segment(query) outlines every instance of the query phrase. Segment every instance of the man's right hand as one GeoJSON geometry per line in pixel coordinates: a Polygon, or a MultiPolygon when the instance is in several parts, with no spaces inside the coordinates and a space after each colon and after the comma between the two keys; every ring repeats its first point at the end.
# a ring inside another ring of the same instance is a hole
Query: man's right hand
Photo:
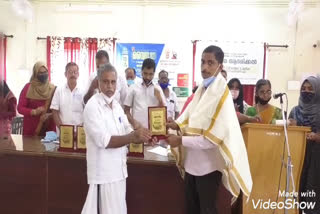
{"type": "Polygon", "coordinates": [[[148,129],[143,128],[140,128],[136,129],[133,133],[133,140],[132,138],[133,143],[142,143],[147,142],[152,138],[152,134],[151,133],[148,129]]]}

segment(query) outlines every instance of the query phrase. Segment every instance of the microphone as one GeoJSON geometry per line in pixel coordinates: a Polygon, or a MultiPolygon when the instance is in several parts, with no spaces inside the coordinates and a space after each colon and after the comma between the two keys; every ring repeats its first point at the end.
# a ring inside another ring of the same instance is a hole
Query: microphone
{"type": "Polygon", "coordinates": [[[284,93],[277,93],[273,95],[273,98],[276,99],[283,96],[284,95],[286,94],[284,93]]]}

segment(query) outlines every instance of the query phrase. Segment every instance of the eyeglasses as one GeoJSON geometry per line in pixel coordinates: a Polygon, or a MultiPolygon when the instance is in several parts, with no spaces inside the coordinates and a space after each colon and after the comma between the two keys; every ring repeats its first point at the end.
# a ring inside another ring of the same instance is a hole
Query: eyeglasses
{"type": "Polygon", "coordinates": [[[266,90],[268,91],[259,91],[258,94],[261,95],[266,95],[264,94],[271,95],[272,93],[272,91],[270,90],[266,90]]]}

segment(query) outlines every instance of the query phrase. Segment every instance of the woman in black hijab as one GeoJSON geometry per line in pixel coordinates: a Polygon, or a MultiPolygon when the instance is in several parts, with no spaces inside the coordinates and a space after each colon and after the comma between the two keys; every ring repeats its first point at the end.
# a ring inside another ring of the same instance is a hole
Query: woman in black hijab
{"type": "Polygon", "coordinates": [[[307,143],[304,164],[303,169],[300,180],[300,201],[311,203],[315,203],[314,209],[304,210],[304,213],[309,214],[320,214],[320,79],[315,77],[308,77],[302,84],[300,92],[299,105],[293,108],[289,116],[290,125],[307,126],[311,127],[312,132],[307,134],[307,143]],[[309,197],[303,197],[301,193],[313,192],[311,191],[315,192],[315,196],[309,197]]]}

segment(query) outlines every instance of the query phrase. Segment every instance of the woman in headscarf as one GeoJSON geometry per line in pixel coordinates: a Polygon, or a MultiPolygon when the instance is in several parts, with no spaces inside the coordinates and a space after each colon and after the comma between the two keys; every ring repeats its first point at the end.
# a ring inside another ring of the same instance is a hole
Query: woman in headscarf
{"type": "Polygon", "coordinates": [[[15,97],[11,91],[10,90],[5,80],[0,80],[0,137],[8,137],[11,133],[11,124],[12,120],[16,115],[16,111],[17,101],[15,97]]]}
{"type": "Polygon", "coordinates": [[[251,107],[248,108],[245,114],[253,117],[258,115],[261,119],[261,123],[268,124],[275,124],[276,120],[281,120],[282,118],[282,114],[281,109],[269,104],[269,102],[271,99],[271,94],[272,94],[270,81],[265,79],[260,79],[256,84],[255,106],[251,107]]]}
{"type": "Polygon", "coordinates": [[[320,214],[320,146],[320,79],[312,76],[306,79],[303,83],[300,90],[300,95],[299,102],[298,106],[294,107],[290,113],[289,120],[291,125],[306,126],[311,126],[312,132],[307,134],[307,141],[305,157],[304,164],[302,172],[300,179],[300,193],[311,192],[315,192],[315,197],[304,197],[300,194],[301,198],[299,200],[311,203],[316,202],[315,208],[312,210],[305,210],[304,213],[309,214],[320,214]]]}
{"type": "Polygon", "coordinates": [[[27,83],[21,92],[19,100],[18,108],[18,112],[24,116],[23,135],[32,136],[45,136],[46,131],[55,131],[55,126],[50,109],[49,109],[53,95],[55,90],[55,86],[50,83],[48,79],[48,70],[44,62],[37,62],[33,68],[33,73],[29,83],[27,83]]]}

